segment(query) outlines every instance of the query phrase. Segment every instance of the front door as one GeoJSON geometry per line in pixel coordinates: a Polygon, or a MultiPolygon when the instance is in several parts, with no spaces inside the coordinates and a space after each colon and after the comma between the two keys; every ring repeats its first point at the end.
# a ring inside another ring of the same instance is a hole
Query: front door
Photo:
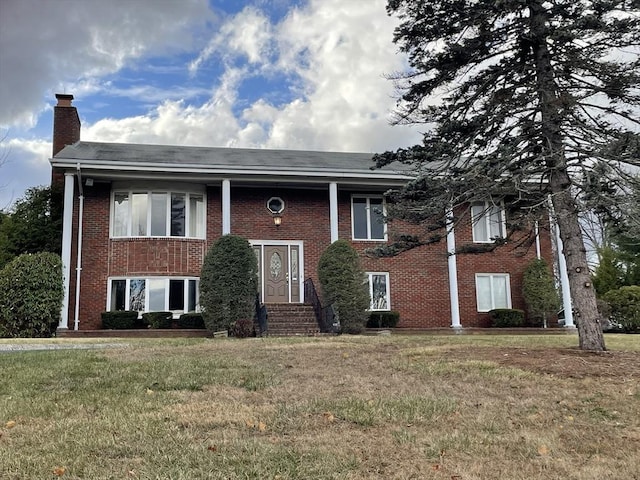
{"type": "Polygon", "coordinates": [[[265,295],[265,303],[289,303],[289,282],[290,278],[288,260],[288,247],[285,245],[266,245],[264,248],[264,265],[263,272],[265,295]]]}

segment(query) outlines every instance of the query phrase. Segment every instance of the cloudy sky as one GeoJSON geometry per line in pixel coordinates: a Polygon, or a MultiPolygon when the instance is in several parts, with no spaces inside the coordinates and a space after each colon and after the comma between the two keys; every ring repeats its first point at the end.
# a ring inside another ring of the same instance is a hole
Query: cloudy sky
{"type": "Polygon", "coordinates": [[[82,140],[91,141],[374,152],[410,145],[420,140],[417,128],[389,125],[395,102],[394,85],[384,76],[405,69],[406,61],[391,40],[397,20],[386,15],[385,0],[79,0],[0,0],[0,160],[0,209],[22,196],[27,187],[48,184],[50,176],[52,113],[56,93],[72,93],[82,121],[82,140]]]}

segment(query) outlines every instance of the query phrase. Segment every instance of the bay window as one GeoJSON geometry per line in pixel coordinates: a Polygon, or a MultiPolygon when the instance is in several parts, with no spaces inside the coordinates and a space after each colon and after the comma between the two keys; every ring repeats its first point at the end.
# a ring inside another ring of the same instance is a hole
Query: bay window
{"type": "Polygon", "coordinates": [[[109,289],[107,310],[111,311],[126,310],[142,312],[163,311],[170,311],[178,313],[199,311],[199,278],[192,278],[150,277],[148,278],[130,278],[112,279],[109,283],[109,289]]]}

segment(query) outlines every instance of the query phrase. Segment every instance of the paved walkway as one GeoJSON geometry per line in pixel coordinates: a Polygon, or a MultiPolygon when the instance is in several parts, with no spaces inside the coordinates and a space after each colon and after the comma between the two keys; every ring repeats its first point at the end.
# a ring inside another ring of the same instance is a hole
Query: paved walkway
{"type": "Polygon", "coordinates": [[[121,348],[128,347],[130,344],[122,343],[85,343],[81,344],[71,343],[0,343],[0,352],[29,351],[65,350],[71,349],[76,350],[102,349],[111,348],[121,348]]]}

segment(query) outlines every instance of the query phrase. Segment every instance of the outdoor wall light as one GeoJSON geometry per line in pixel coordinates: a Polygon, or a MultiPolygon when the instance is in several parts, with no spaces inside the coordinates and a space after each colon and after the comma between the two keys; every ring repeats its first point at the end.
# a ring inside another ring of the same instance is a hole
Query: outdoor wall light
{"type": "Polygon", "coordinates": [[[267,201],[266,206],[268,210],[272,215],[273,220],[276,227],[280,226],[282,222],[282,213],[285,207],[284,202],[280,197],[272,197],[267,201]]]}
{"type": "Polygon", "coordinates": [[[274,214],[273,217],[274,225],[277,227],[281,225],[282,220],[282,216],[279,214],[274,214]]]}

